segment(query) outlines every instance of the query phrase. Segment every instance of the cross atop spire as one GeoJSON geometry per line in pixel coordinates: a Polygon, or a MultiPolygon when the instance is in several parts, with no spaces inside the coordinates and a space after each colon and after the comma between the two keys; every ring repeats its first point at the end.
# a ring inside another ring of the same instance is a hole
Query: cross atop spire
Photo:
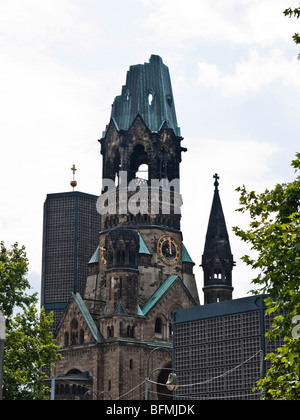
{"type": "Polygon", "coordinates": [[[74,163],[71,169],[71,170],[73,173],[73,179],[70,183],[71,187],[72,186],[74,192],[74,189],[77,185],[77,181],[75,179],[75,172],[77,171],[77,167],[76,169],[75,165],[74,163]]]}
{"type": "Polygon", "coordinates": [[[218,181],[220,178],[217,173],[212,177],[216,180],[215,181],[214,185],[216,190],[218,189],[219,183],[218,181]]]}

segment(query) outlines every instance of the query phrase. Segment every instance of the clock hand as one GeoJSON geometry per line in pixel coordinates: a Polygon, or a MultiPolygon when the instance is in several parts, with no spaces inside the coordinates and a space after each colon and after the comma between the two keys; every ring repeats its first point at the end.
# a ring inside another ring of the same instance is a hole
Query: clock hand
{"type": "Polygon", "coordinates": [[[172,244],[170,236],[169,239],[169,254],[172,255],[172,244]]]}

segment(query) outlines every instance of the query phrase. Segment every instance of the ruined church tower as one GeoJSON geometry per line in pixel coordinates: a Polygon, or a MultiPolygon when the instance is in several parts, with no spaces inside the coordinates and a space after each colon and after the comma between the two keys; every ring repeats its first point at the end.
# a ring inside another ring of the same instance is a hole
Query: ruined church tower
{"type": "Polygon", "coordinates": [[[183,235],[180,228],[182,198],[180,191],[180,162],[185,151],[177,121],[170,77],[168,68],[159,56],[152,55],[148,63],[130,66],[121,94],[114,99],[110,120],[100,140],[103,172],[102,194],[96,206],[101,215],[101,230],[99,234],[99,245],[89,262],[89,272],[84,296],[73,295],[60,324],[57,336],[65,360],[57,363],[55,372],[66,376],[69,372],[86,373],[87,381],[85,389],[116,399],[144,399],[145,378],[154,370],[152,378],[156,384],[151,384],[149,399],[162,399],[171,398],[171,394],[163,385],[172,369],[172,314],[174,310],[198,305],[199,301],[193,268],[194,264],[183,242],[183,235]]]}

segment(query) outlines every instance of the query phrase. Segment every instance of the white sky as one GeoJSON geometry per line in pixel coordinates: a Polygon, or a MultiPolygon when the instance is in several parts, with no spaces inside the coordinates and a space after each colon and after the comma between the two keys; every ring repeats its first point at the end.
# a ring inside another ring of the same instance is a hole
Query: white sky
{"type": "Polygon", "coordinates": [[[213,173],[218,172],[220,176],[220,192],[236,264],[233,275],[235,298],[246,296],[253,274],[239,259],[249,250],[231,231],[232,225],[247,226],[247,217],[236,213],[238,198],[235,188],[244,184],[250,189],[262,190],[278,182],[289,181],[295,176],[289,164],[299,150],[300,64],[297,60],[299,49],[292,40],[292,35],[299,30],[300,22],[283,16],[284,8],[300,6],[297,0],[28,0],[0,0],[0,193],[0,238],[8,247],[15,242],[26,246],[30,265],[29,277],[35,292],[40,290],[43,203],[48,193],[70,191],[71,167],[75,163],[77,167],[78,190],[97,195],[101,187],[101,158],[98,140],[109,121],[111,106],[115,96],[120,94],[130,65],[147,62],[152,54],[160,55],[170,70],[178,120],[188,152],[184,154],[181,169],[181,189],[184,201],[182,227],[185,244],[196,264],[195,270],[202,303],[202,269],[199,268],[213,195],[213,173]]]}

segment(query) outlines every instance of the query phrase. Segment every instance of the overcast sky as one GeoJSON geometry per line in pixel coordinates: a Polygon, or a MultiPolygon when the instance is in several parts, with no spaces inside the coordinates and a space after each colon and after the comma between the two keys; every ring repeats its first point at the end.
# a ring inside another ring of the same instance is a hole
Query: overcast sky
{"type": "Polygon", "coordinates": [[[76,175],[79,191],[99,195],[101,188],[101,158],[98,140],[109,121],[112,101],[120,92],[130,65],[146,63],[152,54],[160,55],[170,71],[178,122],[188,152],[184,154],[181,169],[181,191],[183,195],[182,224],[184,243],[196,264],[195,269],[201,302],[203,303],[201,258],[213,195],[213,173],[218,172],[220,176],[220,193],[234,256],[237,263],[233,276],[235,298],[246,296],[253,274],[239,259],[249,249],[232,233],[232,225],[247,226],[247,216],[236,213],[238,195],[234,189],[243,184],[249,189],[260,191],[277,183],[293,179],[294,173],[289,164],[299,149],[300,64],[297,58],[300,49],[292,40],[293,32],[299,32],[300,21],[283,16],[285,7],[299,7],[299,1],[291,0],[25,0],[0,0],[0,194],[0,238],[8,247],[15,242],[26,246],[30,265],[29,277],[34,290],[40,291],[43,204],[48,193],[69,191],[72,174],[70,169],[74,162],[78,169],[76,175]]]}

